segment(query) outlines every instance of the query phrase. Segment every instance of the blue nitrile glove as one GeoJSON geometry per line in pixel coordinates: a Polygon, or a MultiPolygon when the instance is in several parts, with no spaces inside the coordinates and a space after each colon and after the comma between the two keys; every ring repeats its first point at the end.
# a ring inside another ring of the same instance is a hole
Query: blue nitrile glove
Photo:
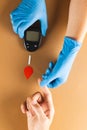
{"type": "Polygon", "coordinates": [[[18,34],[20,38],[23,38],[24,36],[24,31],[30,26],[38,20],[40,20],[41,24],[41,29],[43,37],[44,36],[46,35],[46,31],[48,26],[47,20],[47,16],[46,7],[45,0],[22,0],[22,1],[16,9],[12,12],[11,12],[10,16],[12,25],[13,25],[13,28],[14,32],[18,34]]]}
{"type": "Polygon", "coordinates": [[[75,40],[68,37],[65,37],[64,40],[63,48],[62,49],[55,64],[52,62],[49,63],[49,68],[47,69],[45,74],[43,75],[42,76],[42,81],[40,83],[41,86],[48,86],[50,88],[54,88],[59,86],[64,83],[67,79],[73,63],[77,54],[80,49],[81,45],[81,43],[80,43],[75,40]]]}

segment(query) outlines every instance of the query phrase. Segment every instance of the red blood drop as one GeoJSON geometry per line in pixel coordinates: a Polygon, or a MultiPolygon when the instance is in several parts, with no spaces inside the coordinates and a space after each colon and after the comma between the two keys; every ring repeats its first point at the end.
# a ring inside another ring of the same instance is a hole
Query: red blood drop
{"type": "Polygon", "coordinates": [[[27,79],[33,74],[33,68],[30,66],[26,66],[24,69],[24,75],[25,75],[27,79]]]}

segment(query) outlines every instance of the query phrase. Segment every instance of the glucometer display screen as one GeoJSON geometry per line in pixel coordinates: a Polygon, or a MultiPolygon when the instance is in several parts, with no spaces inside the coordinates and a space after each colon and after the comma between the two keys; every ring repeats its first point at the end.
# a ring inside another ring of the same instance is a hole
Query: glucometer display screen
{"type": "Polygon", "coordinates": [[[35,31],[27,31],[26,35],[26,39],[27,41],[31,41],[35,42],[39,40],[39,32],[35,31]]]}

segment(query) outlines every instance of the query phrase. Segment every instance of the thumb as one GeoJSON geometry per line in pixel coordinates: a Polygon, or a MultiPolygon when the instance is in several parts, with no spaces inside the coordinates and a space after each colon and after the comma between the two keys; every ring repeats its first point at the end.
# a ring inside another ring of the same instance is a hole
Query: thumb
{"type": "Polygon", "coordinates": [[[48,27],[47,16],[44,17],[43,15],[43,18],[39,21],[41,21],[41,31],[43,36],[46,36],[46,32],[48,27]]]}
{"type": "Polygon", "coordinates": [[[23,38],[24,36],[24,31],[29,27],[35,22],[36,22],[36,19],[32,19],[32,20],[28,22],[24,22],[19,25],[18,30],[18,34],[20,38],[23,38]]]}

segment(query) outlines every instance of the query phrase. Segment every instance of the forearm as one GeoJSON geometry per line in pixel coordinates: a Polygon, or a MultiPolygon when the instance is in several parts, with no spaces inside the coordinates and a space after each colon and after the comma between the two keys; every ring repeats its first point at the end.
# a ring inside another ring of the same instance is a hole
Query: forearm
{"type": "Polygon", "coordinates": [[[66,36],[70,37],[80,42],[82,42],[86,34],[87,30],[87,0],[71,0],[69,10],[68,25],[67,24],[66,36]]]}

